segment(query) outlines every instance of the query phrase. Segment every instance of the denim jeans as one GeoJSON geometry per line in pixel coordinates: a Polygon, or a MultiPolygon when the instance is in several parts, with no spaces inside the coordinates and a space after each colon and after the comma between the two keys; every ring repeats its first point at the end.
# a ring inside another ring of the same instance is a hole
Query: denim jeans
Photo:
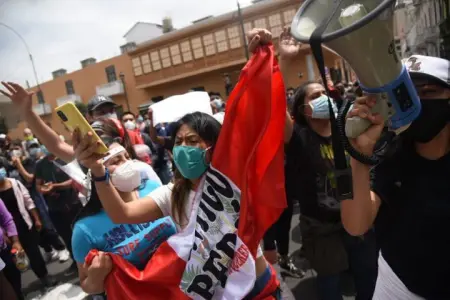
{"type": "MultiPolygon", "coordinates": [[[[357,293],[356,300],[367,300],[372,299],[376,283],[378,270],[377,269],[377,258],[378,256],[375,237],[373,230],[371,230],[365,234],[363,238],[350,236],[348,233],[344,232],[343,237],[344,244],[347,252],[350,269],[354,279],[356,292],[357,293]]],[[[340,274],[336,274],[334,275],[323,276],[319,275],[317,277],[318,292],[321,300],[343,300],[340,285],[340,274]]]]}

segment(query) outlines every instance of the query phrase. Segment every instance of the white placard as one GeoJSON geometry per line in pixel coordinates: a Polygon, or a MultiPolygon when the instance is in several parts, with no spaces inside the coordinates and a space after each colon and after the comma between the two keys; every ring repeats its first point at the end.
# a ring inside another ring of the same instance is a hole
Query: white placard
{"type": "Polygon", "coordinates": [[[176,122],[185,115],[189,113],[197,112],[197,111],[213,115],[209,96],[207,92],[190,92],[185,94],[173,96],[152,105],[151,106],[153,113],[153,121],[155,125],[162,123],[167,123],[176,122]]]}

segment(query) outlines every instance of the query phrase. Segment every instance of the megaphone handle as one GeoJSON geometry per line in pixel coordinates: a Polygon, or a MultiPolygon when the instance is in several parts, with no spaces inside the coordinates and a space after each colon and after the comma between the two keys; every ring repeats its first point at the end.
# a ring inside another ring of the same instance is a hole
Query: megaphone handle
{"type": "MultiPolygon", "coordinates": [[[[347,138],[356,138],[367,130],[372,124],[369,120],[365,119],[355,116],[356,117],[351,117],[346,120],[345,131],[347,138]]],[[[377,95],[377,100],[375,106],[371,110],[372,113],[376,113],[381,114],[385,122],[389,116],[389,112],[390,108],[387,102],[386,98],[379,95],[377,95]]],[[[353,105],[352,105],[348,112],[352,110],[353,105]]]]}

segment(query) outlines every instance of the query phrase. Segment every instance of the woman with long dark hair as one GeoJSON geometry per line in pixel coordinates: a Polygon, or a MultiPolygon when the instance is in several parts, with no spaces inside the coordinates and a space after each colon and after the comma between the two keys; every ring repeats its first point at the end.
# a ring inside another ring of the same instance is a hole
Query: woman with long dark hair
{"type": "MultiPolygon", "coordinates": [[[[140,223],[159,219],[165,216],[170,216],[176,224],[178,231],[183,232],[186,228],[191,214],[196,191],[204,174],[207,170],[217,142],[221,128],[220,123],[211,116],[204,113],[197,112],[186,115],[178,121],[174,127],[173,134],[175,145],[173,149],[174,161],[176,166],[174,182],[157,189],[148,196],[138,201],[126,202],[122,201],[116,191],[105,181],[96,181],[95,183],[99,197],[106,211],[113,221],[117,223],[140,223]]],[[[83,139],[78,135],[74,135],[74,147],[80,162],[90,168],[94,176],[98,177],[107,176],[108,172],[104,165],[95,159],[95,155],[90,150],[90,139],[83,139]]],[[[253,289],[247,297],[251,299],[261,293],[268,283],[271,277],[271,272],[259,248],[256,260],[256,274],[257,278],[253,289]]]]}
{"type": "MultiPolygon", "coordinates": [[[[175,226],[170,218],[162,218],[153,222],[144,222],[140,224],[115,224],[104,211],[94,183],[90,183],[92,187],[88,196],[88,201],[75,220],[74,225],[72,240],[74,258],[77,263],[81,286],[86,293],[97,294],[104,292],[103,282],[110,269],[102,267],[111,265],[109,258],[104,252],[119,254],[139,269],[144,267],[157,247],[176,231],[175,226]],[[92,267],[86,267],[84,263],[86,255],[93,249],[102,251],[92,267]],[[96,267],[97,262],[102,268],[96,267]]],[[[102,119],[93,123],[93,128],[110,150],[109,155],[101,159],[103,164],[111,174],[111,181],[121,197],[122,201],[126,202],[145,197],[156,188],[161,186],[161,182],[150,166],[142,162],[132,159],[135,154],[125,130],[123,129],[122,124],[111,119],[102,119]],[[125,146],[130,149],[131,153],[126,152],[125,146]]],[[[96,178],[89,173],[87,177],[95,182],[96,178]]]]}

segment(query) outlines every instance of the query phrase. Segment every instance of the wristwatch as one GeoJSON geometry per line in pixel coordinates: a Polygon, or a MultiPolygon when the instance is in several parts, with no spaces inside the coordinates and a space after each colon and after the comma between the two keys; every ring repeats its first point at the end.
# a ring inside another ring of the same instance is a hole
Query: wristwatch
{"type": "Polygon", "coordinates": [[[91,177],[94,182],[102,182],[109,183],[110,178],[110,174],[108,168],[105,168],[105,173],[104,175],[99,177],[95,177],[91,171],[91,177]]]}

